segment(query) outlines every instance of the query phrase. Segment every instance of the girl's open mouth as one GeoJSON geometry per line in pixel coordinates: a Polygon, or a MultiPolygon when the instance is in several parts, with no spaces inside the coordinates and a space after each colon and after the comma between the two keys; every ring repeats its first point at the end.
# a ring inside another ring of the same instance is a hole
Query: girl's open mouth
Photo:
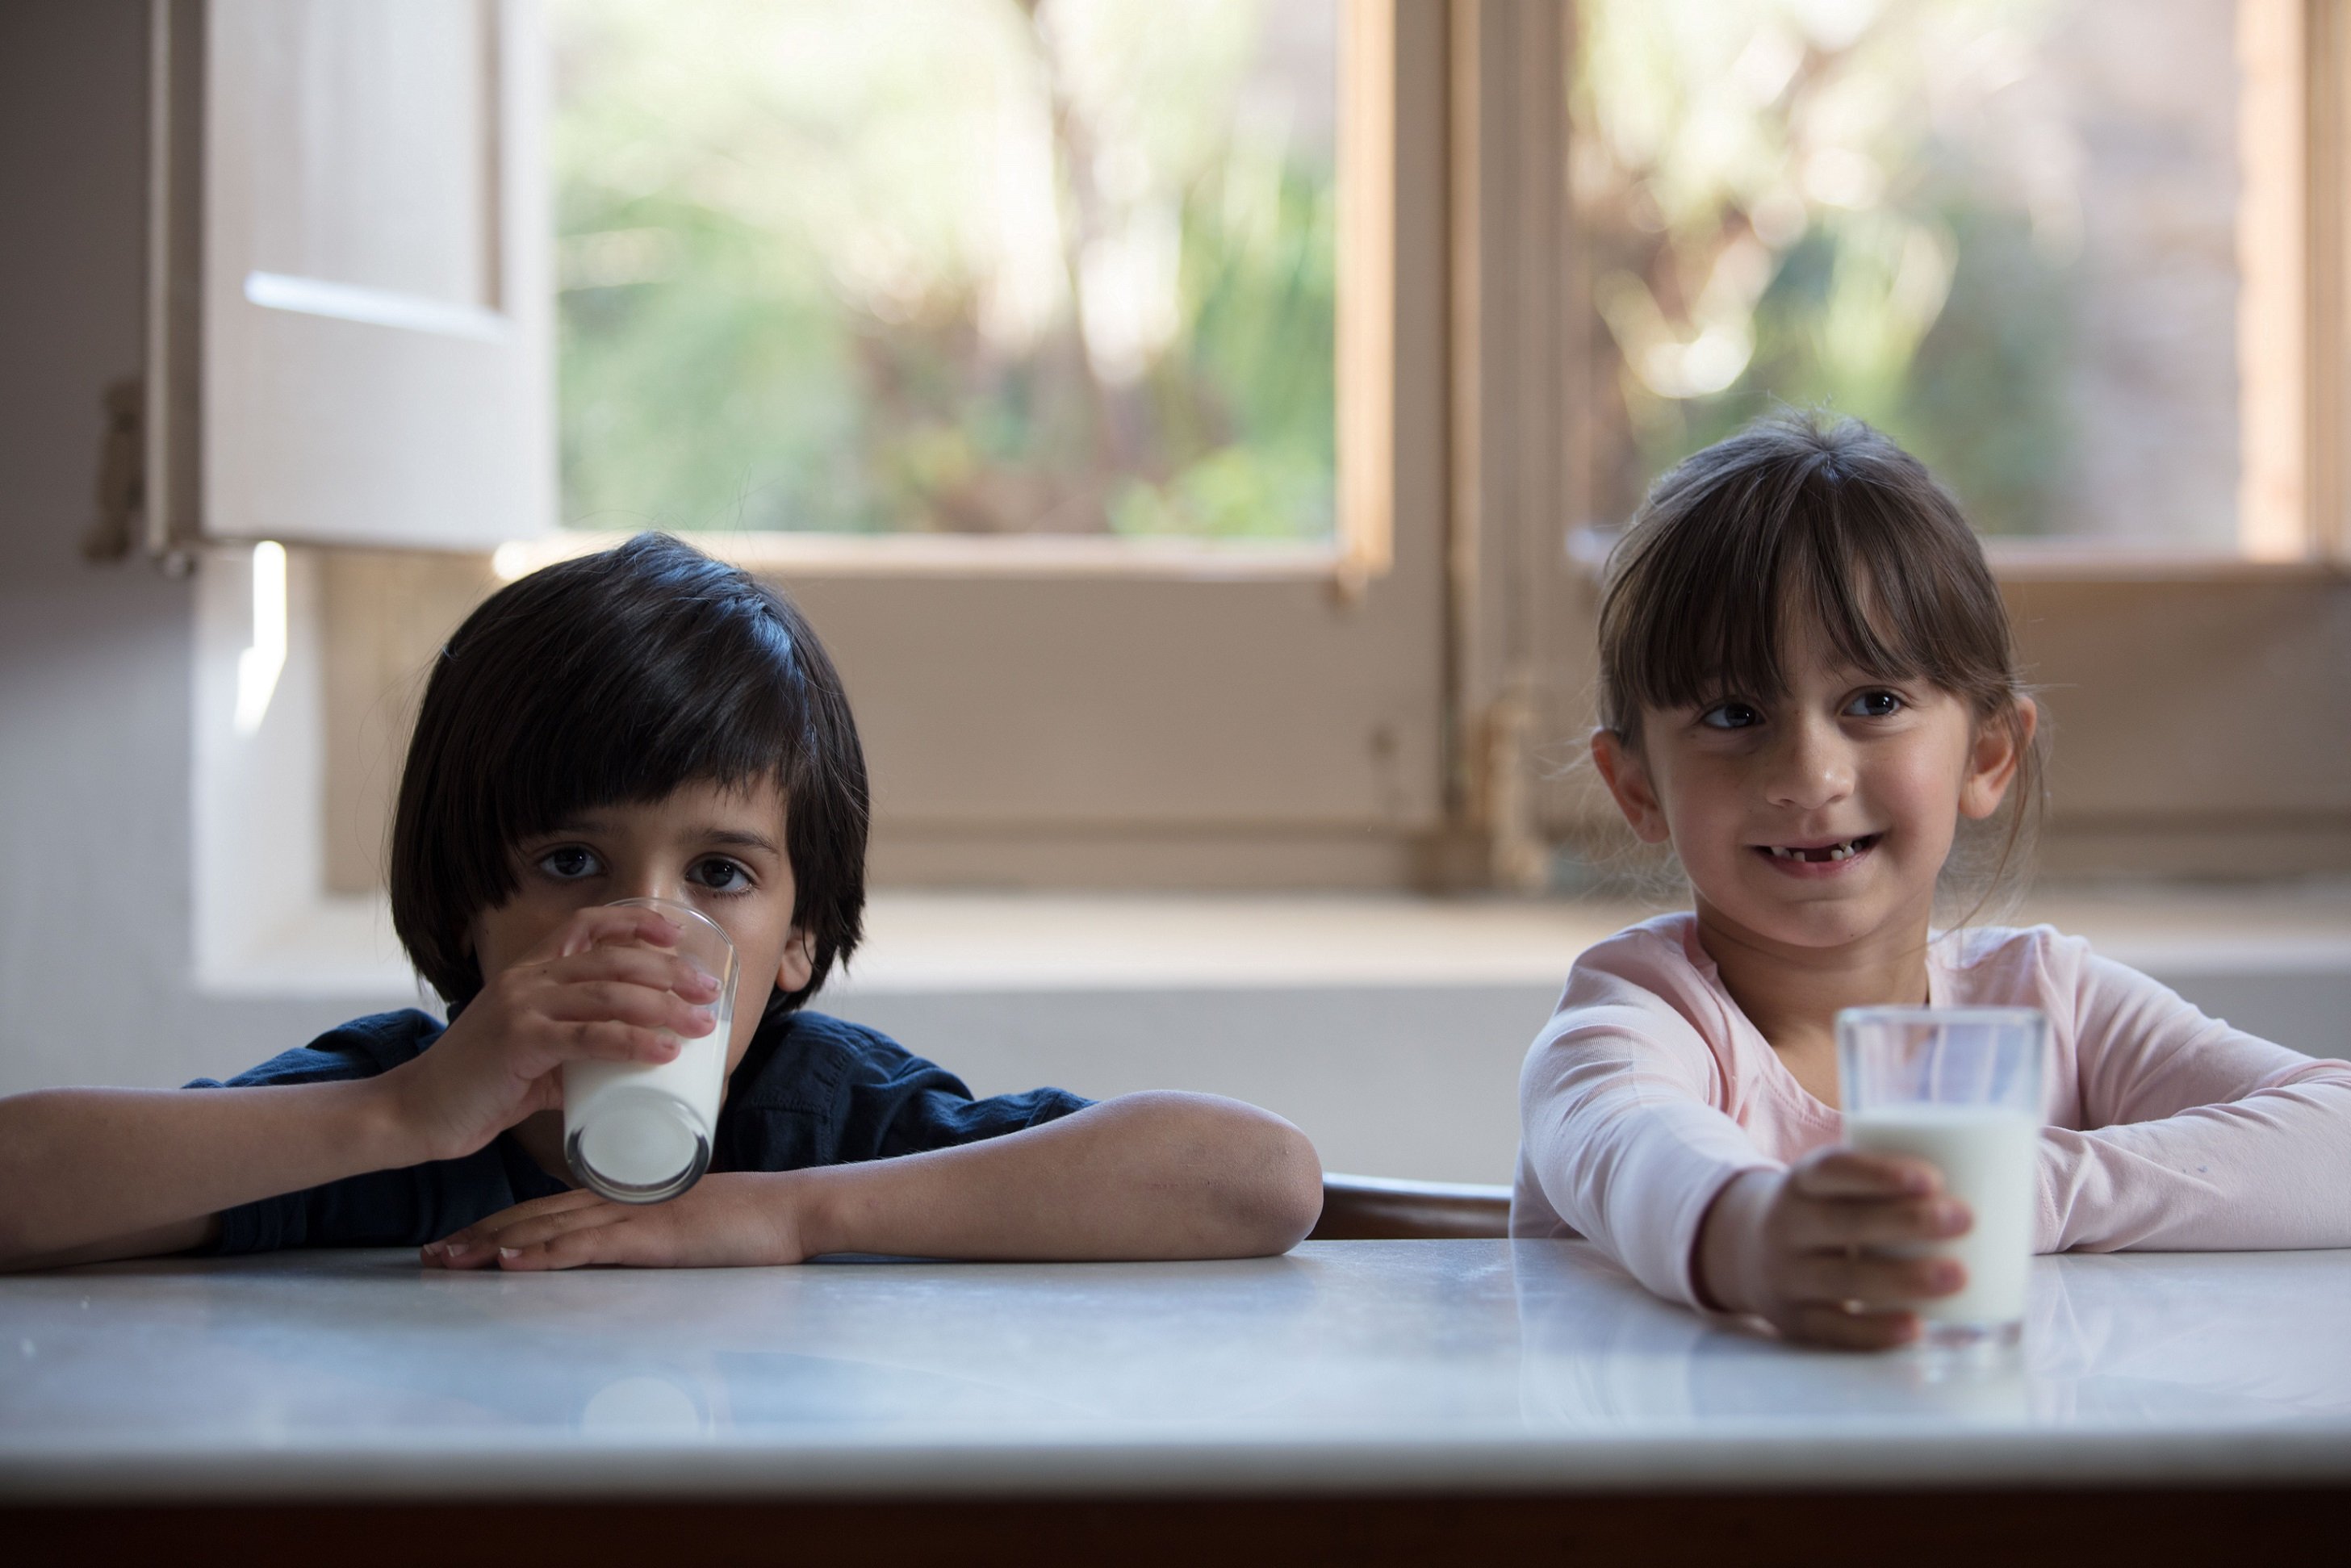
{"type": "Polygon", "coordinates": [[[1845,841],[1810,846],[1788,846],[1766,845],[1755,846],[1756,852],[1777,862],[1817,864],[1841,862],[1855,858],[1874,846],[1883,835],[1877,832],[1845,841]]]}

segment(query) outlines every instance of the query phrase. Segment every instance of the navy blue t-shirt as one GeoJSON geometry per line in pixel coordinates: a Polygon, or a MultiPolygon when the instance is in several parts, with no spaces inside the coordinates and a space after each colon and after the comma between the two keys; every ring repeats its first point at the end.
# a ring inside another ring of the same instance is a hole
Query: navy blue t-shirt
{"type": "MultiPolygon", "coordinates": [[[[1055,1120],[1091,1103],[1056,1088],[976,1100],[960,1079],[873,1030],[819,1014],[795,1011],[763,1022],[730,1079],[713,1147],[712,1171],[779,1171],[870,1160],[967,1144],[1055,1120]]],[[[462,1158],[368,1173],[224,1210],[217,1253],[236,1254],[298,1247],[420,1246],[517,1204],[568,1190],[569,1184],[543,1171],[509,1132],[501,1134],[484,1148],[462,1158]]],[[[445,1025],[420,1010],[404,1010],[360,1018],[227,1081],[232,1087],[357,1080],[375,1076],[411,1061],[438,1039],[445,1025]]],[[[223,1088],[217,1080],[197,1080],[189,1088],[223,1088]]]]}

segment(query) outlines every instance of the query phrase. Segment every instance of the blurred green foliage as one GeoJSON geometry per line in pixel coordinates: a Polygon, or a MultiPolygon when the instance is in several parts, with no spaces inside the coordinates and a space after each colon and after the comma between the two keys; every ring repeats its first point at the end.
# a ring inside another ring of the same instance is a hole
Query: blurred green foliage
{"type": "Polygon", "coordinates": [[[1269,117],[1265,6],[1242,1],[897,0],[881,7],[832,0],[560,0],[556,5],[560,436],[565,518],[575,527],[1095,533],[1322,539],[1332,531],[1335,248],[1327,101],[1269,117]]]}
{"type": "Polygon", "coordinates": [[[1601,329],[1593,382],[1601,430],[1596,523],[1621,522],[1665,467],[1781,404],[1851,414],[1881,427],[1931,466],[1988,534],[2057,532],[2074,437],[2064,392],[2080,280],[2063,177],[2065,128],[2031,75],[2035,47],[2053,9],[2047,0],[1586,0],[1572,104],[1578,206],[1591,252],[1601,329]]]}

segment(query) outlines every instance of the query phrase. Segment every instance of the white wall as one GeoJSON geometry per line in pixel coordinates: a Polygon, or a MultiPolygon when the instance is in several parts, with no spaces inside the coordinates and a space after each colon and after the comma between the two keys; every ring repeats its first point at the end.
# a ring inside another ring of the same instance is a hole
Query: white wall
{"type": "Polygon", "coordinates": [[[343,1018],[404,999],[375,994],[289,1001],[203,997],[191,979],[193,584],[167,579],[143,560],[93,566],[78,552],[93,505],[106,383],[141,369],[147,5],[141,0],[34,0],[0,5],[0,1092],[56,1082],[165,1083],[246,1066],[343,1018]]]}

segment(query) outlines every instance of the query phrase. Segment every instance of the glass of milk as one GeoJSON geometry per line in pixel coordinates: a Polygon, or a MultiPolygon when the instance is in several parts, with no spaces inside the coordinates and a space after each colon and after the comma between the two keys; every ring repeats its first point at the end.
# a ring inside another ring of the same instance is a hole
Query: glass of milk
{"type": "Polygon", "coordinates": [[[1941,1171],[1945,1191],[1968,1205],[1973,1227],[1960,1238],[1916,1249],[1917,1255],[1949,1256],[1964,1264],[1968,1281],[1958,1294],[1917,1303],[1930,1344],[2014,1343],[2021,1336],[2033,1237],[2047,1049],[2047,1019],[2033,1009],[1870,1008],[1844,1009],[1836,1017],[1840,1083],[1849,1147],[1921,1158],[1941,1171]]]}
{"type": "Polygon", "coordinates": [[[709,1166],[726,1070],[738,969],[735,946],[726,932],[708,917],[684,904],[657,898],[630,898],[614,906],[652,908],[681,930],[676,953],[719,982],[719,997],[709,1006],[717,1019],[712,1031],[698,1038],[679,1037],[678,1055],[664,1063],[572,1061],[562,1068],[566,1157],[576,1181],[609,1200],[654,1204],[689,1189],[709,1166]]]}

